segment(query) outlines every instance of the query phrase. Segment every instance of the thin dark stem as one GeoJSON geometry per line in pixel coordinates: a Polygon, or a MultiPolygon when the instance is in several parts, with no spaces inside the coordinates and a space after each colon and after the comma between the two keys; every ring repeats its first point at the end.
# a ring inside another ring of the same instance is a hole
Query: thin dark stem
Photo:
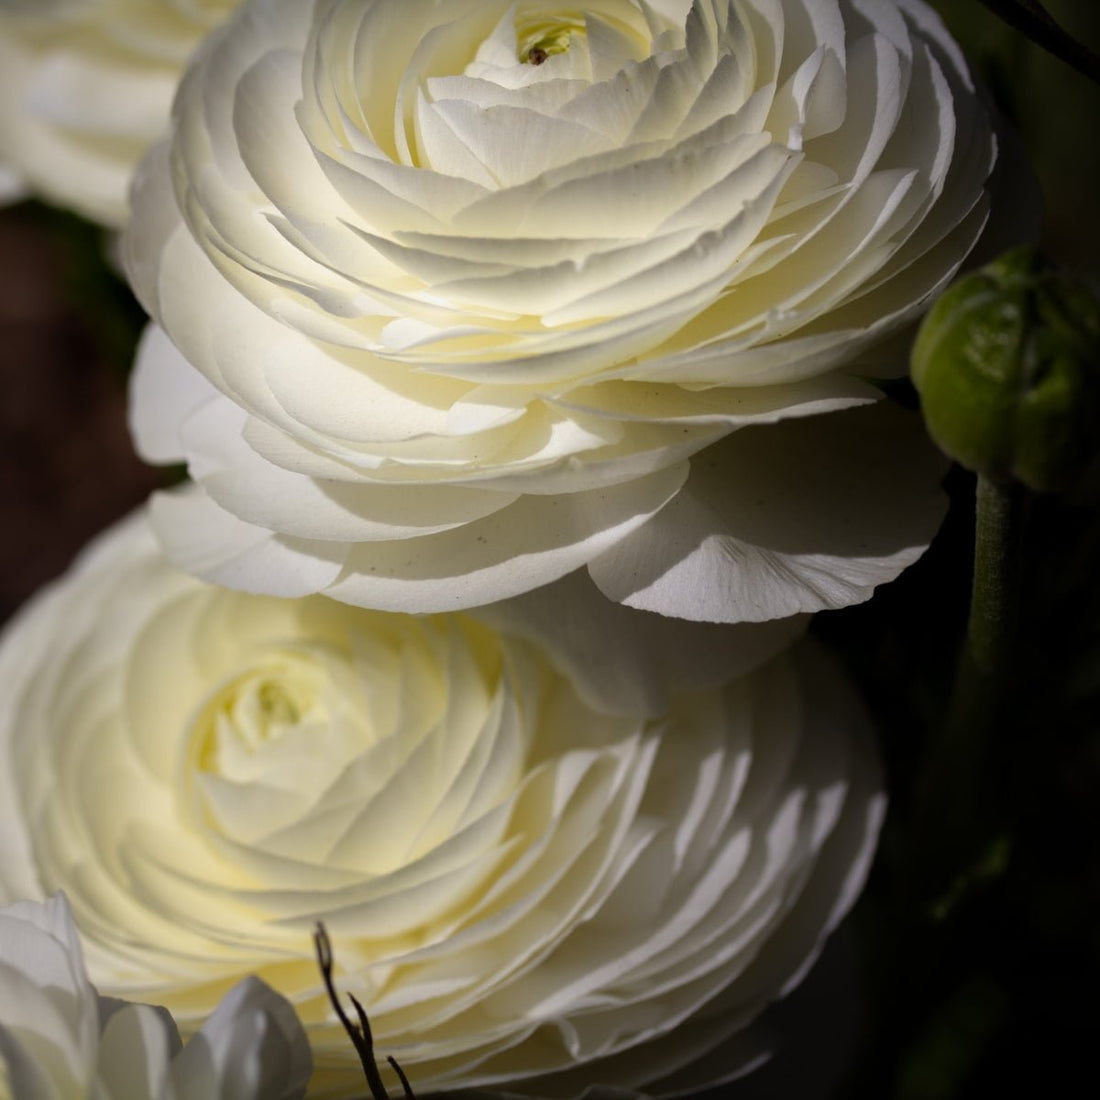
{"type": "MultiPolygon", "coordinates": [[[[375,1100],[389,1100],[388,1094],[378,1069],[374,1054],[373,1037],[367,1013],[354,995],[347,994],[358,1016],[358,1024],[352,1022],[343,1008],[333,980],[334,959],[329,938],[323,924],[318,923],[314,935],[314,940],[317,958],[329,999],[342,1025],[359,1055],[365,1078],[375,1100]]],[[[408,1079],[393,1057],[389,1057],[388,1061],[395,1071],[408,1100],[415,1100],[408,1079]]]]}
{"type": "Polygon", "coordinates": [[[979,0],[982,4],[1003,20],[1094,82],[1100,84],[1100,57],[1086,46],[1070,35],[1059,26],[1038,0],[979,0]]]}
{"type": "Polygon", "coordinates": [[[367,1081],[375,1100],[389,1100],[387,1091],[378,1070],[373,1051],[373,1039],[367,1015],[360,1002],[352,994],[348,994],[358,1016],[361,1042],[360,1053],[362,1064],[367,1081]]]}
{"type": "Polygon", "coordinates": [[[387,1060],[397,1076],[402,1086],[406,1100],[415,1100],[414,1094],[408,1079],[406,1075],[396,1060],[393,1056],[387,1056],[387,1060]]]}

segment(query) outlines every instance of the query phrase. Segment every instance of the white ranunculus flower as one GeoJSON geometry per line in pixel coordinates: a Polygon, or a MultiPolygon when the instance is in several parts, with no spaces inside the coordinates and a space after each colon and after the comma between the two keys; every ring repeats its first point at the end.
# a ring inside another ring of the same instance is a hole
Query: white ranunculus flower
{"type": "Polygon", "coordinates": [[[184,66],[197,43],[235,7],[238,0],[0,0],[0,199],[17,197],[16,185],[110,227],[120,228],[128,216],[128,190],[135,165],[167,128],[171,101],[184,66]]]}
{"type": "Polygon", "coordinates": [[[312,1066],[306,1035],[287,1001],[254,977],[245,978],[226,995],[198,1034],[182,1049],[175,1023],[164,1009],[99,996],[88,979],[76,930],[64,894],[43,903],[23,900],[0,910],[0,1097],[4,1100],[296,1100],[304,1095],[312,1066]]]}
{"type": "Polygon", "coordinates": [[[994,140],[957,49],[922,0],[593,0],[573,6],[538,0],[249,0],[197,56],[177,99],[172,137],[139,170],[127,253],[133,284],[170,339],[153,329],[140,355],[133,397],[137,444],[152,461],[186,461],[206,497],[159,501],[153,519],[174,561],[210,581],[283,596],[322,592],[344,602],[389,610],[436,611],[476,605],[540,586],[584,565],[611,599],[669,615],[719,621],[759,620],[860,601],[918,557],[940,519],[939,469],[917,426],[889,407],[852,408],[880,397],[858,372],[905,369],[905,352],[866,351],[915,316],[952,275],[984,227],[994,140]]]}
{"type": "Polygon", "coordinates": [[[861,886],[882,811],[876,767],[859,709],[830,665],[806,647],[754,664],[791,638],[787,622],[729,627],[667,619],[609,604],[580,576],[498,607],[422,618],[348,607],[320,597],[282,601],[208,586],[169,567],[141,516],[111,532],[65,578],[18,615],[0,647],[0,892],[33,897],[64,887],[83,935],[92,978],[110,992],[164,1002],[186,1031],[245,973],[255,973],[291,999],[307,1028],[317,1067],[310,1096],[361,1096],[359,1064],[324,995],[310,940],[320,919],[332,937],[340,987],[356,995],[369,1013],[379,1054],[396,1056],[420,1095],[466,1085],[571,1097],[595,1081],[639,1089],[712,1051],[708,1076],[742,1073],[761,1056],[753,1018],[796,983],[861,886]]]}

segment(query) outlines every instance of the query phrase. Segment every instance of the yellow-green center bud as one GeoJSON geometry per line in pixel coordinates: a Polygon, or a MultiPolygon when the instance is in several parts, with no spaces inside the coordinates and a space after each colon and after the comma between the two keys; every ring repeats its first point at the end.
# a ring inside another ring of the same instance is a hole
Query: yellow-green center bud
{"type": "Polygon", "coordinates": [[[1040,492],[1069,487],[1100,447],[1100,302],[1082,281],[1051,269],[1033,248],[1011,251],[979,271],[958,281],[938,299],[920,329],[912,355],[912,374],[930,435],[944,451],[966,468],[1000,482],[1015,479],[1040,492]]]}
{"type": "Polygon", "coordinates": [[[567,52],[571,46],[572,38],[586,33],[586,21],[581,14],[559,13],[552,17],[517,19],[517,38],[519,59],[526,64],[540,65],[553,55],[567,52]]]}

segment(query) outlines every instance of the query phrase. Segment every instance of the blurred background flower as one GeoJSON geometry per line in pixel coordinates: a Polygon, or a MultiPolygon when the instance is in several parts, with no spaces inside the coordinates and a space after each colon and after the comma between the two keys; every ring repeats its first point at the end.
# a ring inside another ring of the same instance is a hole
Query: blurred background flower
{"type": "Polygon", "coordinates": [[[74,211],[105,226],[120,229],[127,218],[130,180],[137,162],[164,130],[179,77],[196,44],[236,6],[237,0],[90,0],[0,0],[0,201],[25,192],[74,211]]]}

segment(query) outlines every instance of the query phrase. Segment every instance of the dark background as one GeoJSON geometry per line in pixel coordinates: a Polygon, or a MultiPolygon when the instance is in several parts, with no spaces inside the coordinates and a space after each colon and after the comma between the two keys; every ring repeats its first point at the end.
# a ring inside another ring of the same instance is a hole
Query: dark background
{"type": "MultiPolygon", "coordinates": [[[[980,1098],[1031,1091],[1044,1096],[1094,1092],[1100,1079],[1092,1052],[1100,1025],[1100,597],[1094,575],[1100,566],[1099,477],[1072,497],[1035,501],[1029,531],[1024,618],[1016,693],[994,745],[985,749],[974,779],[972,828],[944,902],[933,913],[904,901],[921,814],[917,783],[930,740],[941,725],[966,612],[972,516],[972,482],[958,470],[949,477],[952,515],[927,556],[868,605],[818,617],[814,631],[838,652],[860,684],[881,730],[893,805],[875,872],[852,925],[866,1019],[863,1050],[837,1096],[856,1100],[980,1098]]],[[[104,234],[72,216],[27,202],[0,214],[0,622],[45,581],[58,574],[91,535],[138,504],[166,478],[134,458],[126,432],[124,381],[143,314],[104,261],[104,234]]],[[[1044,196],[1043,247],[1058,262],[1100,281],[1100,89],[1039,49],[972,0],[942,0],[936,5],[1024,142],[1044,196]]],[[[1047,6],[1068,30],[1100,51],[1100,4],[1093,0],[1048,0],[1047,6]]],[[[775,1100],[801,1100],[786,1089],[775,1100]]]]}

